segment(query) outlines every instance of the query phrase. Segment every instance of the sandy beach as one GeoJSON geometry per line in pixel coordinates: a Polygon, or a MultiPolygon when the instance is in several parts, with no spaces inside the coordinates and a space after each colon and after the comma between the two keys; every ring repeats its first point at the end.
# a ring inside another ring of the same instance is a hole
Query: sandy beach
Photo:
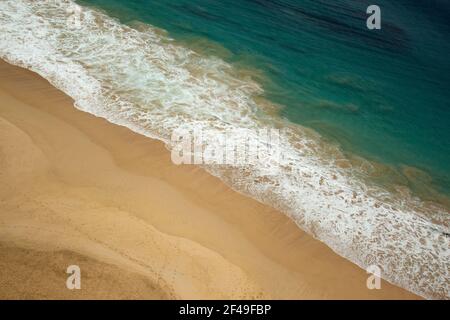
{"type": "Polygon", "coordinates": [[[416,299],[415,295],[384,281],[380,290],[367,290],[366,283],[368,274],[301,230],[282,213],[235,192],[219,180],[196,166],[175,166],[170,159],[170,154],[161,142],[150,139],[76,109],[71,99],[34,73],[2,62],[0,69],[0,299],[133,299],[350,299],[416,299]],[[77,264],[81,269],[81,290],[67,290],[66,285],[66,267],[77,264]]]}

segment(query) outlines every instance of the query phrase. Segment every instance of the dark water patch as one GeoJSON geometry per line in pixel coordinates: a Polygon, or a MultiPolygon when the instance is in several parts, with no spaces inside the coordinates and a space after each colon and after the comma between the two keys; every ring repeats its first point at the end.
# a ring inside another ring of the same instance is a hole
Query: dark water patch
{"type": "Polygon", "coordinates": [[[354,75],[348,74],[332,74],[325,76],[326,80],[333,84],[344,88],[361,92],[365,92],[369,91],[369,88],[370,84],[364,82],[368,82],[354,75]]]}
{"type": "Polygon", "coordinates": [[[200,6],[192,4],[183,4],[179,6],[173,6],[176,8],[187,12],[195,15],[204,19],[206,19],[212,21],[222,21],[223,17],[219,15],[211,13],[211,12],[204,8],[200,6]]]}
{"type": "Polygon", "coordinates": [[[316,102],[313,106],[316,108],[321,108],[336,112],[344,112],[352,114],[356,114],[359,112],[359,108],[357,105],[350,103],[346,103],[342,104],[327,100],[321,100],[316,102]]]}
{"type": "Polygon", "coordinates": [[[363,42],[367,48],[376,48],[391,52],[400,53],[409,49],[409,39],[406,32],[392,22],[384,20],[382,30],[374,31],[369,31],[366,27],[366,22],[367,16],[365,11],[354,9],[344,4],[340,7],[329,2],[321,2],[322,6],[309,6],[309,1],[305,1],[306,4],[295,2],[256,0],[245,0],[251,2],[273,12],[279,19],[279,23],[288,23],[293,24],[295,28],[299,29],[304,28],[305,24],[311,24],[314,28],[319,28],[318,32],[323,32],[325,36],[334,36],[338,40],[348,45],[360,47],[363,42]]]}

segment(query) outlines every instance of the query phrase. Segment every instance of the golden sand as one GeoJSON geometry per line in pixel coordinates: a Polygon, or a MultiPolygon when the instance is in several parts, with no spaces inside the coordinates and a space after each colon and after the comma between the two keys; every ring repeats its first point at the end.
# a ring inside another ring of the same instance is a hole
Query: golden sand
{"type": "Polygon", "coordinates": [[[226,299],[237,298],[311,299],[315,298],[400,299],[418,298],[412,294],[383,281],[381,290],[368,290],[366,286],[367,273],[336,254],[326,246],[303,232],[283,214],[233,191],[216,178],[193,166],[176,166],[171,163],[169,153],[160,142],[135,134],[129,130],[75,109],[72,100],[32,72],[0,62],[0,298],[63,299],[96,298],[105,299],[128,298],[226,299]],[[81,290],[68,290],[65,285],[67,276],[66,269],[69,265],[79,265],[81,269],[81,290]]]}

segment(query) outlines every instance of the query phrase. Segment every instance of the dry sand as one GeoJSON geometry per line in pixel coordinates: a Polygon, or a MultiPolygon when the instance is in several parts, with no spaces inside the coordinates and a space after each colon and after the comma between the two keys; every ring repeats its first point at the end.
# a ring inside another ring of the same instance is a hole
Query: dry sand
{"type": "Polygon", "coordinates": [[[0,69],[0,298],[25,298],[29,299],[130,298],[222,299],[237,298],[310,299],[314,298],[401,299],[418,298],[406,291],[383,281],[381,290],[367,290],[366,285],[367,273],[336,254],[326,246],[303,232],[282,213],[233,191],[216,178],[193,166],[176,166],[171,163],[169,153],[160,142],[135,134],[129,130],[75,109],[71,99],[34,73],[2,62],[0,69]],[[69,265],[79,265],[81,269],[81,290],[68,290],[65,285],[67,276],[66,269],[69,265]]]}

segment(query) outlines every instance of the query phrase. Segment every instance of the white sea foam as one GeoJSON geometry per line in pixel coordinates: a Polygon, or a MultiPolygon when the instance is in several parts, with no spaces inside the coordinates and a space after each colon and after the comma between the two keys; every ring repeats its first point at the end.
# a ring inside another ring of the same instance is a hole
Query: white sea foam
{"type": "Polygon", "coordinates": [[[96,10],[83,7],[80,28],[69,28],[67,21],[73,1],[53,0],[1,0],[0,5],[0,58],[37,72],[74,99],[77,108],[129,128],[138,133],[164,141],[170,149],[170,134],[182,125],[184,129],[214,131],[209,129],[230,130],[243,129],[256,130],[276,123],[286,128],[281,138],[284,163],[275,174],[269,174],[273,164],[262,160],[250,167],[232,167],[208,166],[207,170],[222,179],[236,190],[284,211],[302,228],[330,246],[333,250],[362,267],[377,264],[382,268],[382,275],[387,280],[428,298],[450,298],[450,263],[449,212],[438,207],[426,207],[417,199],[409,197],[399,198],[356,177],[361,175],[357,168],[341,169],[335,163],[335,156],[331,157],[319,138],[300,127],[289,124],[280,119],[264,115],[254,98],[264,91],[255,81],[235,77],[232,66],[217,58],[203,56],[179,45],[150,26],[139,31],[126,26],[96,10]],[[433,223],[431,217],[441,222],[433,223]]]}

